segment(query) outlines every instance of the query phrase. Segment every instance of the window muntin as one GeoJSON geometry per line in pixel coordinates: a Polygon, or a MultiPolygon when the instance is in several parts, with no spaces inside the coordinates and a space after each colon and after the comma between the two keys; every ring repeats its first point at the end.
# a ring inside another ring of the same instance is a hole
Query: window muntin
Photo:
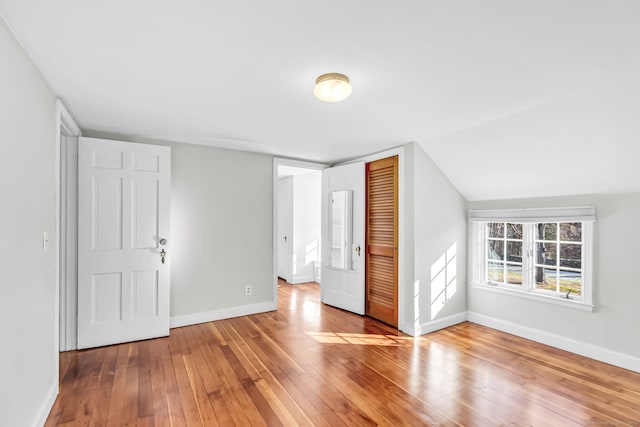
{"type": "Polygon", "coordinates": [[[510,289],[575,300],[585,301],[584,283],[585,237],[583,231],[584,222],[546,222],[522,223],[506,222],[482,222],[482,230],[479,238],[483,241],[484,253],[481,257],[480,275],[476,276],[483,282],[510,289]]]}

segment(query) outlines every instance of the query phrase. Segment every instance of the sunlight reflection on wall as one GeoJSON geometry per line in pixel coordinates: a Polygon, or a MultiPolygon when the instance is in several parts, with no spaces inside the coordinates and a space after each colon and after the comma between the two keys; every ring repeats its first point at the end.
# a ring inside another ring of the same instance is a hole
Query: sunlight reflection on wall
{"type": "Polygon", "coordinates": [[[297,259],[298,259],[297,253],[294,252],[292,255],[292,275],[295,275],[298,271],[297,259]]]}
{"type": "Polygon", "coordinates": [[[433,320],[446,304],[455,294],[457,290],[456,269],[457,271],[456,263],[457,243],[454,243],[431,267],[431,320],[433,320]]]}
{"type": "Polygon", "coordinates": [[[298,261],[303,257],[299,257],[297,252],[292,253],[292,274],[295,275],[299,272],[303,272],[308,266],[312,266],[314,262],[320,261],[318,257],[319,251],[319,239],[313,239],[310,243],[306,244],[304,251],[304,264],[298,261]]]}
{"type": "Polygon", "coordinates": [[[305,265],[308,265],[315,261],[318,261],[318,240],[316,239],[307,244],[305,250],[305,265]]]}

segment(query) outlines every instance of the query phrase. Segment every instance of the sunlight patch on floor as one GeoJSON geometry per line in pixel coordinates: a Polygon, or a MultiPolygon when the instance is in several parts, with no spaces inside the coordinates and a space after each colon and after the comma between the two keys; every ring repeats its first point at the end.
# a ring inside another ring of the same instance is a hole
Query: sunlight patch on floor
{"type": "Polygon", "coordinates": [[[429,341],[425,338],[403,337],[390,335],[372,334],[346,333],[306,331],[305,333],[320,343],[329,344],[341,344],[364,345],[387,346],[411,346],[429,341]]]}

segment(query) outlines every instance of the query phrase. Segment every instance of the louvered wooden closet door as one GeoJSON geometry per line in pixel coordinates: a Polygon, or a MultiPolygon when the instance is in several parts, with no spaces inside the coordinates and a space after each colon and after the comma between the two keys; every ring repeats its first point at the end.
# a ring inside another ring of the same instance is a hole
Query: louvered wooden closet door
{"type": "Polygon", "coordinates": [[[366,164],[366,172],[367,180],[366,235],[366,314],[394,326],[398,325],[398,312],[397,308],[398,292],[398,198],[398,158],[395,156],[366,164]]]}

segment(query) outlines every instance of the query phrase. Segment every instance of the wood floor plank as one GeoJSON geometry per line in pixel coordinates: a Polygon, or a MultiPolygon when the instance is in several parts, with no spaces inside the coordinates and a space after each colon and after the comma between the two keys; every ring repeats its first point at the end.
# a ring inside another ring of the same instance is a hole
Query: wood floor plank
{"type": "Polygon", "coordinates": [[[158,355],[168,353],[167,343],[161,339],[149,340],[150,365],[151,393],[150,399],[153,403],[153,423],[154,427],[162,427],[171,425],[167,400],[167,393],[164,373],[162,367],[162,358],[158,355]]]}
{"type": "Polygon", "coordinates": [[[117,347],[118,351],[114,373],[113,386],[109,401],[106,425],[121,425],[127,421],[132,422],[135,420],[127,420],[123,419],[123,412],[126,402],[126,392],[127,374],[129,354],[129,348],[137,344],[124,344],[117,347]]]}
{"type": "Polygon", "coordinates": [[[302,426],[313,425],[311,421],[286,391],[279,382],[260,361],[260,360],[249,347],[242,336],[238,332],[235,328],[231,328],[229,332],[233,338],[233,342],[229,347],[233,351],[245,370],[274,411],[282,423],[286,425],[298,425],[302,426]]]}
{"type": "Polygon", "coordinates": [[[166,350],[157,355],[161,360],[161,366],[164,385],[166,406],[170,421],[171,426],[183,427],[187,425],[182,402],[175,372],[173,364],[171,343],[167,342],[166,350]]]}
{"type": "Polygon", "coordinates": [[[290,285],[280,281],[278,311],[172,329],[170,337],[60,354],[60,391],[45,426],[152,426],[156,427],[203,426],[364,426],[368,425],[537,426],[640,425],[640,374],[467,322],[417,338],[409,337],[386,324],[321,304],[318,284],[290,285]]]}

